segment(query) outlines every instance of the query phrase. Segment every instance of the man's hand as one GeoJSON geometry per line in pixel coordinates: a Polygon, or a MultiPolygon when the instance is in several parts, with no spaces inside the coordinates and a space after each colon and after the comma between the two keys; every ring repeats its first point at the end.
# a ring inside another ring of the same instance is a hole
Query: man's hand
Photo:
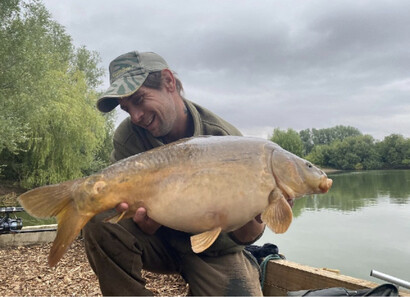
{"type": "MultiPolygon", "coordinates": [[[[139,207],[141,208],[138,208],[133,217],[134,222],[138,225],[143,232],[147,234],[152,235],[158,230],[161,225],[147,216],[147,212],[145,208],[143,207],[139,207]]],[[[123,202],[123,203],[118,204],[116,208],[117,212],[120,212],[127,211],[129,207],[127,203],[123,202]]]]}
{"type": "Polygon", "coordinates": [[[237,241],[244,244],[248,244],[253,242],[261,235],[265,228],[265,224],[263,223],[261,219],[261,215],[258,215],[252,220],[240,228],[232,232],[233,236],[235,237],[237,241]]]}

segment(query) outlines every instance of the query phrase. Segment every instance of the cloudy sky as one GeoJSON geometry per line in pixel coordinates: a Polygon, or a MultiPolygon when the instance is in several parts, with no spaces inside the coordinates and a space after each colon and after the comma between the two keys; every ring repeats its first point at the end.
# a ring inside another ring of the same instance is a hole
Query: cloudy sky
{"type": "MultiPolygon", "coordinates": [[[[395,132],[410,138],[410,1],[348,0],[287,1],[197,0],[154,0],[150,1],[126,0],[74,0],[66,1],[44,0],[45,5],[55,20],[64,26],[76,46],[84,45],[90,50],[97,51],[102,59],[102,65],[106,70],[110,61],[119,55],[134,50],[156,52],[164,57],[183,82],[186,97],[213,111],[235,125],[246,135],[268,138],[274,128],[302,130],[308,128],[328,128],[338,125],[353,126],[379,140],[395,132]]],[[[109,87],[107,74],[103,88],[109,87]]],[[[125,114],[118,110],[118,117],[123,118],[125,114]]]]}

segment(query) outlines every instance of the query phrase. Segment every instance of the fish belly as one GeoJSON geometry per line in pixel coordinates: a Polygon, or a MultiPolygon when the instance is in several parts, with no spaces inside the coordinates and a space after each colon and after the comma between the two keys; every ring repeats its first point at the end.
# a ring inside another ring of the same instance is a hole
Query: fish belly
{"type": "Polygon", "coordinates": [[[150,217],[162,224],[174,229],[192,233],[198,233],[218,227],[225,231],[231,231],[240,227],[260,213],[267,207],[269,194],[274,187],[272,175],[266,173],[260,165],[244,168],[244,164],[227,164],[223,162],[217,166],[213,164],[209,166],[174,167],[165,174],[159,174],[156,185],[158,192],[150,198],[146,205],[150,217]]]}

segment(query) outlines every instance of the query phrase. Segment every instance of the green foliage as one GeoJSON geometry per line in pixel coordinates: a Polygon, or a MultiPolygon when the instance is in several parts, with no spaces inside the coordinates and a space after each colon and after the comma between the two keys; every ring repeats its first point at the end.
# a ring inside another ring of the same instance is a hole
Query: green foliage
{"type": "Polygon", "coordinates": [[[405,139],[402,135],[392,134],[392,135],[385,137],[384,140],[377,144],[377,148],[381,156],[381,160],[383,163],[384,168],[410,168],[410,138],[405,139]]]}
{"type": "Polygon", "coordinates": [[[104,146],[111,147],[106,138],[111,139],[113,120],[102,115],[95,109],[95,102],[97,98],[96,87],[100,82],[103,72],[98,66],[99,58],[96,53],[90,52],[83,47],[75,50],[71,42],[71,38],[65,32],[64,28],[52,20],[49,13],[42,4],[37,1],[26,2],[6,0],[0,6],[3,18],[0,29],[0,161],[6,178],[19,178],[23,186],[30,187],[79,177],[92,168],[96,170],[108,164],[109,154],[104,146]]]}
{"type": "Polygon", "coordinates": [[[83,175],[89,175],[98,171],[110,164],[111,162],[110,156],[113,149],[113,141],[112,141],[114,129],[114,113],[107,113],[103,115],[104,119],[105,117],[104,140],[99,147],[94,156],[94,159],[91,165],[87,168],[83,170],[83,175]]]}
{"type": "Polygon", "coordinates": [[[301,130],[299,133],[300,138],[301,138],[303,145],[303,155],[308,155],[312,150],[315,146],[315,145],[313,142],[313,138],[312,131],[309,129],[304,129],[306,130],[301,130]]]}
{"type": "Polygon", "coordinates": [[[338,140],[329,145],[315,146],[306,158],[314,163],[322,166],[345,170],[382,169],[410,168],[410,139],[407,139],[400,135],[392,134],[380,142],[376,142],[372,137],[368,135],[348,137],[342,141],[338,140]]]}
{"type": "Polygon", "coordinates": [[[363,135],[358,129],[353,127],[339,125],[331,128],[319,129],[310,129],[300,130],[299,134],[303,142],[304,148],[304,155],[308,155],[310,153],[314,146],[323,145],[328,145],[332,143],[337,140],[341,141],[348,137],[357,136],[363,135]]]}
{"type": "Polygon", "coordinates": [[[299,135],[296,131],[292,129],[288,129],[287,131],[284,131],[278,128],[275,128],[272,137],[269,139],[282,147],[284,149],[291,152],[296,155],[301,156],[302,156],[303,152],[303,143],[300,136],[299,135]]]}
{"type": "Polygon", "coordinates": [[[343,141],[338,140],[333,142],[330,146],[330,150],[331,152],[328,163],[331,167],[346,170],[352,170],[373,169],[380,168],[380,158],[375,147],[374,140],[370,135],[364,135],[362,136],[353,136],[345,138],[343,141]]]}
{"type": "Polygon", "coordinates": [[[20,10],[19,5],[19,1],[13,0],[6,0],[0,2],[0,67],[0,148],[0,153],[5,149],[13,153],[17,152],[20,149],[19,144],[27,140],[26,136],[27,126],[18,123],[19,118],[13,114],[9,112],[10,107],[14,102],[7,96],[11,93],[9,91],[12,86],[13,77],[9,77],[6,75],[7,69],[13,67],[15,63],[15,59],[8,54],[12,49],[12,44],[15,38],[14,36],[15,26],[10,26],[10,20],[12,20],[18,15],[20,10]]]}
{"type": "Polygon", "coordinates": [[[104,73],[104,69],[97,67],[101,60],[97,52],[91,52],[83,46],[76,50],[76,53],[73,58],[73,68],[77,70],[82,71],[85,75],[86,80],[89,87],[94,88],[98,87],[102,82],[101,78],[104,73]]]}
{"type": "Polygon", "coordinates": [[[27,144],[27,148],[19,173],[23,179],[26,186],[49,183],[55,183],[65,179],[70,179],[82,176],[82,170],[90,166],[93,161],[94,155],[104,137],[104,121],[100,115],[96,113],[93,106],[88,103],[84,94],[87,94],[84,76],[81,72],[77,72],[73,77],[67,73],[55,71],[51,71],[38,82],[39,89],[41,101],[35,103],[36,108],[24,117],[31,125],[37,128],[30,133],[30,140],[27,144]]]}
{"type": "Polygon", "coordinates": [[[317,145],[319,146],[314,146],[310,153],[304,157],[310,161],[314,164],[323,167],[332,167],[329,165],[329,161],[331,154],[331,149],[329,145],[317,145]]]}
{"type": "Polygon", "coordinates": [[[306,129],[299,132],[299,136],[299,140],[295,137],[295,131],[289,128],[287,132],[275,129],[271,140],[277,143],[286,149],[294,153],[300,151],[298,144],[295,145],[300,140],[303,145],[302,154],[298,155],[307,159],[318,166],[346,170],[360,170],[396,168],[410,168],[410,139],[405,138],[401,135],[392,134],[380,142],[376,142],[371,135],[364,135],[357,129],[352,127],[336,126],[336,127],[324,129],[306,129]]]}

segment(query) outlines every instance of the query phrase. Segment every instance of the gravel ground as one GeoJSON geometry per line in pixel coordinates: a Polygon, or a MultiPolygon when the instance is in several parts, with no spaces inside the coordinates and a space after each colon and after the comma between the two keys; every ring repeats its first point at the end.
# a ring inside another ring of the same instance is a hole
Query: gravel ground
{"type": "MultiPolygon", "coordinates": [[[[84,245],[82,239],[77,239],[59,262],[56,267],[49,268],[47,264],[47,257],[52,243],[38,245],[0,248],[0,296],[72,296],[76,295],[87,296],[102,296],[97,279],[87,261],[84,249],[84,245]]],[[[143,271],[143,275],[147,282],[146,287],[158,296],[185,296],[188,292],[188,286],[182,278],[178,275],[161,275],[143,271]]]]}

